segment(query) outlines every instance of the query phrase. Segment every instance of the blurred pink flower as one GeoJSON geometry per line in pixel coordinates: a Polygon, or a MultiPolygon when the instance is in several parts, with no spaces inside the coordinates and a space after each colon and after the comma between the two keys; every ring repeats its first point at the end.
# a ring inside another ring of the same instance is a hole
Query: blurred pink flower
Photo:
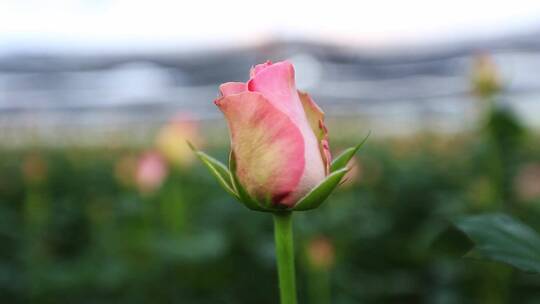
{"type": "Polygon", "coordinates": [[[142,155],[138,162],[136,173],[136,182],[139,189],[143,193],[150,193],[156,191],[162,184],[167,176],[168,172],[168,168],[165,161],[159,153],[151,151],[146,153],[142,155]]]}
{"type": "Polygon", "coordinates": [[[363,169],[362,167],[362,163],[356,158],[352,158],[347,165],[347,167],[351,169],[347,172],[342,181],[342,188],[345,187],[343,188],[351,187],[358,183],[359,183],[362,178],[363,169]]]}
{"type": "Polygon", "coordinates": [[[322,236],[318,236],[310,241],[307,246],[306,251],[308,261],[310,265],[314,268],[322,270],[328,270],[334,265],[335,259],[335,249],[333,243],[329,238],[322,236]]]}
{"type": "Polygon", "coordinates": [[[324,122],[324,114],[308,94],[297,91],[295,83],[295,74],[293,65],[286,61],[275,63],[268,62],[252,67],[249,82],[226,82],[219,87],[221,95],[215,102],[227,120],[231,136],[232,154],[237,167],[236,172],[239,181],[252,197],[260,201],[271,201],[275,206],[292,207],[306,194],[328,176],[331,159],[328,143],[327,132],[324,122]]]}
{"type": "Polygon", "coordinates": [[[519,198],[523,200],[529,200],[536,199],[540,198],[540,163],[530,163],[523,166],[519,169],[518,173],[515,178],[514,183],[515,190],[519,198]]]}
{"type": "Polygon", "coordinates": [[[43,158],[40,153],[34,152],[36,153],[31,153],[26,156],[23,161],[21,168],[22,173],[25,180],[30,183],[39,183],[45,180],[47,175],[47,164],[43,158]]]}

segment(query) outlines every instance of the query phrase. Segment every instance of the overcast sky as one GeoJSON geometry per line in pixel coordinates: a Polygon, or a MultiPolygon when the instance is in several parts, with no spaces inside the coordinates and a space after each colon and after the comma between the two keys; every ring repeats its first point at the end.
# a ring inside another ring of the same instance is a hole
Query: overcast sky
{"type": "Polygon", "coordinates": [[[210,1],[206,0],[151,0],[147,1],[125,0],[12,0],[0,0],[0,52],[19,50],[96,51],[146,51],[186,49],[254,44],[273,38],[289,38],[314,39],[373,47],[413,44],[426,44],[473,38],[482,38],[510,33],[540,29],[540,1],[530,0],[499,1],[495,0],[453,0],[449,1],[419,0],[358,0],[354,1],[332,0],[273,0],[269,1],[219,0],[210,1]]]}

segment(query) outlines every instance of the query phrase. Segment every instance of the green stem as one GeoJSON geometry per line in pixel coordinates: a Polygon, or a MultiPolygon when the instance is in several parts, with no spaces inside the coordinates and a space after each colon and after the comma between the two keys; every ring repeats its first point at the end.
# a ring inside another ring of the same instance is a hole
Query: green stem
{"type": "Polygon", "coordinates": [[[281,213],[274,213],[274,226],[275,242],[278,272],[281,304],[297,304],[296,295],[295,273],[294,256],[293,238],[292,227],[292,212],[283,212],[281,213]]]}

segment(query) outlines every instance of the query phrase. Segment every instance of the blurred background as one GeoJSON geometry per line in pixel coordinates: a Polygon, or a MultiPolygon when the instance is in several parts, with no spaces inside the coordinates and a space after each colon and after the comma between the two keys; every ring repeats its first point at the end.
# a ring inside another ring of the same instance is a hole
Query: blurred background
{"type": "Polygon", "coordinates": [[[214,103],[220,82],[247,80],[249,68],[256,63],[289,59],[295,64],[298,88],[308,91],[327,114],[331,148],[334,153],[359,142],[371,129],[371,136],[353,163],[348,179],[321,209],[296,215],[295,228],[300,303],[539,303],[540,277],[521,273],[505,265],[461,258],[470,242],[450,227],[450,220],[463,215],[499,211],[510,213],[540,231],[540,2],[522,0],[506,1],[300,1],[154,1],[101,0],[49,1],[0,1],[0,303],[278,303],[271,217],[251,212],[229,198],[186,148],[185,139],[226,161],[229,147],[226,125],[214,103]]]}

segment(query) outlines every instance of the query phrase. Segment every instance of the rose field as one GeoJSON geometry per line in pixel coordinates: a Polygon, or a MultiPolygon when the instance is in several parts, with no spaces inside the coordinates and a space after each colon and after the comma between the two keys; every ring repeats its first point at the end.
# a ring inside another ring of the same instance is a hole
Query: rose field
{"type": "MultiPolygon", "coordinates": [[[[271,217],[251,211],[224,195],[217,182],[196,162],[181,166],[171,166],[159,189],[140,191],[136,179],[137,159],[148,147],[135,148],[116,147],[100,148],[33,148],[3,151],[0,160],[0,292],[4,303],[272,303],[278,302],[271,217]]],[[[475,133],[447,136],[424,134],[406,137],[369,140],[359,153],[351,175],[320,209],[297,214],[295,224],[298,296],[305,303],[355,303],[515,303],[511,299],[519,298],[521,303],[535,303],[540,297],[540,278],[503,264],[461,257],[471,248],[471,242],[452,227],[452,221],[460,216],[506,211],[540,230],[539,157],[539,137],[533,132],[526,132],[513,142],[516,134],[496,134],[496,141],[483,129],[475,133]]],[[[206,150],[223,160],[227,158],[227,145],[206,145],[206,150]]],[[[330,142],[335,151],[351,145],[356,138],[342,138],[330,142]]],[[[341,127],[334,123],[329,126],[330,134],[341,127]]]]}

